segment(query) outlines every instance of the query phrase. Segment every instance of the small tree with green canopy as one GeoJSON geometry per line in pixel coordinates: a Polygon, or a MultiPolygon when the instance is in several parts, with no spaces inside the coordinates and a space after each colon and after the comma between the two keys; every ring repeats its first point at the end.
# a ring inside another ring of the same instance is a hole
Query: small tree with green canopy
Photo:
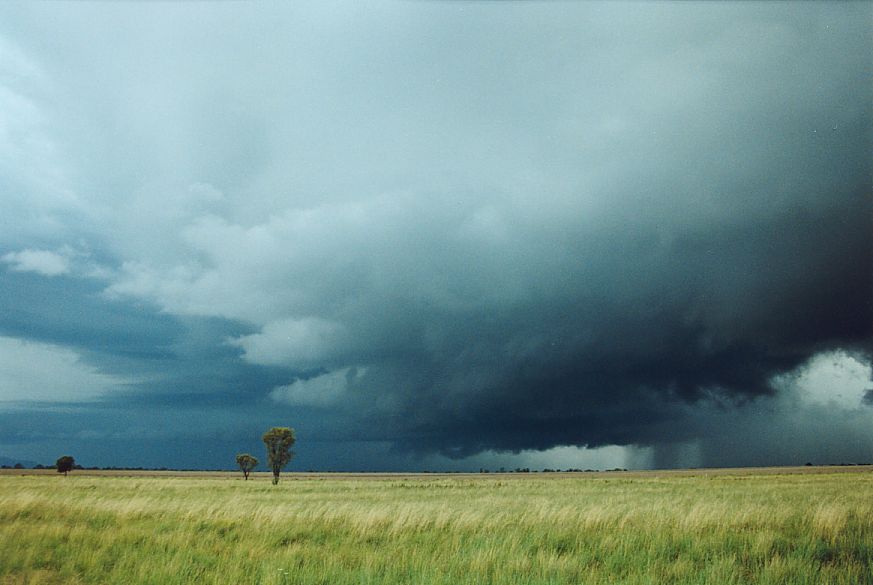
{"type": "Polygon", "coordinates": [[[294,454],[290,450],[296,441],[293,429],[285,427],[273,427],[264,434],[262,438],[266,446],[268,460],[268,464],[272,470],[273,474],[272,484],[276,485],[279,480],[280,470],[289,463],[294,454]]]}
{"type": "Polygon", "coordinates": [[[244,474],[245,480],[247,480],[250,472],[256,468],[259,462],[258,459],[247,453],[236,455],[236,461],[241,470],[244,474]]]}
{"type": "Polygon", "coordinates": [[[62,473],[66,476],[68,472],[74,468],[75,462],[74,457],[66,455],[57,459],[56,464],[56,468],[58,473],[62,473]]]}

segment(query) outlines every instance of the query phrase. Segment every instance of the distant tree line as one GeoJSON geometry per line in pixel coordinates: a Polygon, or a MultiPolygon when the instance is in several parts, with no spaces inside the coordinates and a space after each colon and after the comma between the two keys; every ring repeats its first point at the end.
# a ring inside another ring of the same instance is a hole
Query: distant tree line
{"type": "MultiPolygon", "coordinates": [[[[281,470],[285,468],[295,455],[291,449],[296,441],[295,429],[288,427],[273,427],[262,435],[267,454],[267,465],[272,472],[272,485],[278,484],[281,470]]],[[[65,455],[58,458],[55,465],[34,464],[32,469],[54,469],[66,476],[70,471],[77,470],[140,471],[197,471],[164,467],[156,468],[108,466],[100,467],[87,467],[77,464],[72,456],[65,455]]],[[[575,468],[559,469],[545,468],[541,470],[518,467],[512,470],[501,466],[495,473],[593,473],[601,470],[575,468]]],[[[246,481],[259,464],[259,459],[248,453],[238,453],[235,461],[246,481]]],[[[873,463],[852,463],[843,462],[839,463],[817,464],[823,466],[869,466],[873,463]]],[[[0,465],[0,469],[24,470],[25,466],[19,462],[11,466],[6,464],[0,465]]],[[[456,471],[438,471],[424,470],[419,473],[464,473],[456,471]]],[[[625,472],[629,469],[616,467],[603,472],[625,472]]],[[[490,469],[482,467],[478,472],[484,474],[493,473],[490,469]]],[[[806,462],[804,466],[813,466],[812,462],[806,462]]],[[[211,471],[224,471],[222,468],[211,471]]]]}

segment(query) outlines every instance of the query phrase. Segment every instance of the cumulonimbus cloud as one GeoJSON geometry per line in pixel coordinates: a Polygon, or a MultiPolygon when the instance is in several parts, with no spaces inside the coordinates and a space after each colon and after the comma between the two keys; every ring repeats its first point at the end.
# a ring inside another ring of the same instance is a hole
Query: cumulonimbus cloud
{"type": "MultiPolygon", "coordinates": [[[[870,47],[865,7],[722,6],[710,17],[679,6],[646,8],[645,16],[630,20],[613,5],[545,7],[525,2],[500,10],[518,36],[499,33],[488,6],[469,6],[463,33],[447,12],[434,22],[411,7],[367,22],[366,31],[338,22],[344,42],[295,61],[267,59],[248,43],[187,52],[188,35],[173,36],[162,49],[135,30],[113,55],[120,60],[147,55],[155,78],[95,66],[108,80],[100,97],[124,110],[122,126],[84,105],[70,114],[93,132],[87,145],[69,127],[58,143],[91,150],[79,170],[95,187],[79,194],[89,211],[68,228],[100,242],[118,267],[108,278],[107,297],[150,301],[169,314],[218,318],[243,324],[248,332],[231,338],[243,362],[287,370],[290,384],[261,390],[276,400],[330,408],[347,433],[393,443],[399,448],[461,456],[484,451],[545,449],[559,445],[644,445],[690,441],[708,431],[690,422],[711,404],[734,408],[781,391],[774,381],[824,352],[851,350],[869,361],[873,334],[873,238],[869,223],[870,87],[860,82],[870,47]],[[343,371],[367,367],[341,401],[325,400],[338,394],[343,371]],[[264,65],[270,76],[248,66],[226,75],[223,64],[230,58],[264,65]],[[425,41],[410,47],[413,30],[425,41]]],[[[276,39],[278,52],[320,45],[324,38],[280,13],[295,34],[276,39]]],[[[52,69],[71,98],[58,104],[91,104],[95,96],[52,69]]],[[[256,22],[214,19],[236,30],[259,30],[256,22]]],[[[199,24],[180,6],[180,31],[199,24]]],[[[13,250],[37,247],[22,241],[13,250]]]]}

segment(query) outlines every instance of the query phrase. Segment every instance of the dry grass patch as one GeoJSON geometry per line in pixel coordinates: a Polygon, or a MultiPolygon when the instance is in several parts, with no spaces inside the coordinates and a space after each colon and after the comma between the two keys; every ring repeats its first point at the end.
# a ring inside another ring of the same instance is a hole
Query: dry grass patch
{"type": "Polygon", "coordinates": [[[345,584],[378,583],[455,584],[459,583],[530,584],[582,583],[671,584],[714,583],[846,584],[873,583],[873,473],[777,474],[687,474],[616,477],[531,474],[521,481],[498,477],[309,477],[270,486],[268,480],[214,477],[0,476],[0,583],[246,583],[345,584]]]}

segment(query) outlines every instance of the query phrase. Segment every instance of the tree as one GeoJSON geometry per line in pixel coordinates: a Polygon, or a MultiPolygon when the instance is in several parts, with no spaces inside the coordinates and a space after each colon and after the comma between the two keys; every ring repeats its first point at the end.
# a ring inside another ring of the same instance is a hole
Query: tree
{"type": "Polygon", "coordinates": [[[273,475],[272,484],[276,485],[279,480],[280,470],[289,463],[294,453],[290,451],[296,440],[293,429],[285,427],[273,427],[264,434],[262,438],[266,446],[269,467],[272,469],[273,475]]]}
{"type": "Polygon", "coordinates": [[[74,457],[66,455],[61,457],[57,459],[56,464],[57,472],[59,473],[63,472],[66,477],[66,474],[74,468],[75,462],[74,457]]]}
{"type": "Polygon", "coordinates": [[[256,468],[259,462],[258,459],[247,453],[236,455],[236,461],[244,475],[246,481],[247,480],[250,472],[256,468]]]}

